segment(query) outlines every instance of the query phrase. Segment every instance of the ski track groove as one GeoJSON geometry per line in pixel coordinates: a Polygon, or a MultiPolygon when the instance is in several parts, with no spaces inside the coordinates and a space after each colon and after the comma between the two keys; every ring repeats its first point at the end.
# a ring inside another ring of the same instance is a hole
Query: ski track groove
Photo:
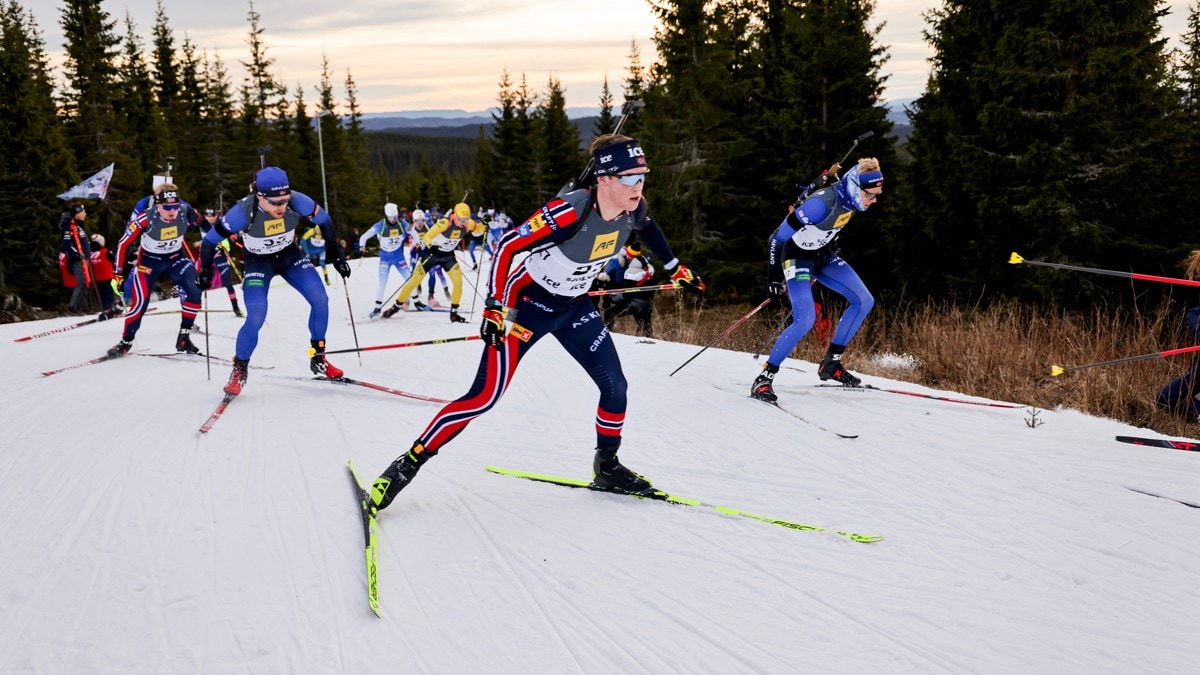
{"type": "MultiPolygon", "coordinates": [[[[882,627],[872,622],[858,618],[854,613],[843,609],[804,589],[802,585],[792,584],[792,581],[753,559],[748,559],[747,564],[756,569],[765,576],[771,578],[784,585],[792,585],[795,590],[812,602],[825,608],[828,613],[839,616],[848,622],[861,627],[869,633],[880,637],[897,646],[897,650],[911,654],[932,667],[953,675],[971,671],[962,664],[947,663],[945,659],[921,649],[915,648],[902,636],[893,635],[882,627]]],[[[922,668],[919,672],[931,672],[922,668]]]]}
{"type": "Polygon", "coordinates": [[[455,499],[469,517],[470,523],[492,554],[493,560],[501,563],[507,575],[518,583],[522,593],[537,610],[549,632],[553,633],[556,642],[563,652],[569,655],[580,672],[588,672],[572,649],[570,642],[557,627],[555,622],[537,597],[530,589],[528,582],[510,562],[507,556],[502,552],[495,539],[481,521],[464,496],[464,492],[458,491],[455,499]]]}
{"type": "MultiPolygon", "coordinates": [[[[321,522],[317,508],[319,491],[314,489],[299,452],[292,451],[291,456],[303,486],[309,529],[319,539],[315,544],[316,559],[327,582],[323,587],[327,607],[337,607],[338,603],[333,591],[337,586],[334,567],[330,563],[327,548],[320,540],[329,538],[322,535],[321,522]]],[[[340,619],[342,613],[334,611],[329,613],[327,618],[335,628],[332,632],[334,653],[332,662],[344,663],[348,652],[341,640],[343,629],[340,619]]],[[[334,433],[337,438],[347,438],[345,427],[336,415],[329,418],[333,421],[334,433]]],[[[317,645],[317,641],[305,640],[305,645],[317,645]]],[[[329,458],[335,462],[340,458],[333,456],[329,458]]],[[[337,577],[343,576],[339,568],[337,577]]]]}
{"type": "MultiPolygon", "coordinates": [[[[301,602],[304,590],[298,582],[296,568],[292,561],[292,556],[288,554],[288,531],[283,520],[284,510],[277,508],[265,508],[260,510],[270,512],[269,524],[274,540],[272,547],[277,553],[277,558],[282,558],[283,575],[288,591],[287,596],[293,614],[302,617],[304,608],[301,602]]],[[[260,497],[269,495],[267,476],[271,473],[271,466],[279,459],[278,452],[295,453],[290,449],[295,446],[291,443],[280,443],[264,446],[276,452],[263,453],[263,460],[259,466],[256,496],[260,497]]],[[[306,652],[305,646],[310,643],[302,636],[293,636],[293,642],[300,641],[303,645],[299,651],[306,652]]]]}
{"type": "MultiPolygon", "coordinates": [[[[597,633],[602,633],[606,635],[617,645],[623,644],[624,640],[620,637],[611,635],[606,629],[589,615],[571,603],[564,603],[563,608],[572,612],[579,618],[586,621],[594,627],[597,633]]],[[[718,637],[708,643],[712,645],[722,645],[721,650],[731,656],[732,661],[745,662],[746,660],[723,646],[722,640],[729,639],[726,631],[718,625],[717,629],[718,637]]],[[[673,598],[667,598],[666,602],[671,608],[662,612],[663,615],[674,620],[674,614],[685,604],[673,598]]],[[[520,520],[526,522],[544,532],[550,532],[548,528],[528,517],[514,513],[520,520]]],[[[658,668],[646,668],[647,672],[669,672],[673,664],[661,663],[658,668]]],[[[488,541],[489,545],[494,551],[499,552],[494,539],[485,529],[480,527],[488,541]]],[[[624,649],[625,653],[629,656],[632,661],[640,665],[644,659],[640,659],[628,649],[624,649]]],[[[510,503],[488,498],[487,502],[502,506],[510,503]]],[[[646,645],[646,654],[653,654],[657,652],[652,645],[646,645]]],[[[689,626],[682,622],[677,620],[678,625],[690,629],[693,634],[695,626],[689,626]]],[[[586,552],[586,547],[573,545],[572,547],[579,551],[586,552]]],[[[609,496],[578,490],[574,492],[581,492],[598,496],[609,496]]],[[[575,661],[585,673],[587,671],[576,657],[575,661]]],[[[728,521],[745,519],[729,515],[728,521]]],[[[512,567],[506,563],[510,573],[515,574],[512,567]]],[[[746,663],[747,667],[752,669],[754,663],[746,663]]],[[[537,494],[536,489],[529,492],[532,496],[537,494]]],[[[738,560],[726,552],[725,556],[738,560]]],[[[511,509],[504,509],[505,512],[513,513],[511,509]]],[[[621,496],[616,498],[625,501],[621,496]]],[[[547,616],[543,610],[543,616],[547,616]]]]}
{"type": "MultiPolygon", "coordinates": [[[[691,609],[685,598],[667,598],[670,605],[659,613],[672,620],[689,634],[693,635],[697,632],[695,626],[687,624],[677,617],[687,615],[705,621],[712,633],[717,636],[707,643],[716,647],[729,656],[731,661],[741,663],[744,669],[739,672],[752,672],[763,669],[762,663],[749,659],[742,649],[752,649],[763,657],[776,662],[781,673],[795,666],[746,637],[742,637],[734,631],[730,631],[717,620],[710,617],[707,612],[701,609],[683,613],[679,609],[691,609]],[[741,648],[726,644],[727,640],[738,637],[741,648]]],[[[712,535],[698,529],[690,530],[696,538],[711,545],[707,550],[706,561],[712,562],[707,556],[714,552],[718,552],[725,558],[736,564],[745,563],[745,556],[731,552],[725,542],[717,542],[712,535]]]]}
{"type": "MultiPolygon", "coordinates": [[[[386,534],[387,528],[383,527],[384,519],[380,518],[377,522],[378,531],[377,538],[377,558],[381,614],[388,616],[388,607],[395,601],[388,601],[385,597],[385,579],[400,578],[404,580],[413,608],[420,612],[422,621],[416,622],[409,618],[408,623],[419,623],[423,625],[437,625],[436,618],[427,611],[423,605],[412,575],[404,574],[404,570],[398,565],[393,569],[384,569],[386,562],[403,560],[400,554],[386,534]]],[[[403,652],[416,659],[422,672],[437,672],[422,654],[420,645],[415,644],[409,636],[409,631],[399,630],[398,634],[407,649],[403,652]]],[[[374,473],[359,474],[368,482],[374,481],[374,473]]],[[[380,512],[380,517],[385,513],[396,513],[394,504],[391,511],[380,512]]],[[[356,532],[361,532],[361,519],[357,524],[356,532]]],[[[398,521],[391,529],[401,526],[398,521]]],[[[360,565],[365,563],[360,558],[360,565]]],[[[365,583],[365,576],[360,578],[365,583]]]]}
{"type": "MultiPolygon", "coordinates": [[[[200,486],[202,505],[201,513],[209,526],[205,528],[207,560],[207,578],[208,586],[206,596],[200,604],[213,604],[217,596],[217,564],[218,558],[216,542],[216,514],[213,477],[211,469],[214,453],[208,452],[210,440],[206,437],[197,439],[196,451],[192,459],[192,465],[199,467],[200,479],[193,483],[200,486]],[[206,462],[199,461],[202,456],[210,457],[210,461],[206,462]]],[[[196,672],[207,672],[206,666],[209,659],[209,648],[213,627],[210,622],[203,622],[197,654],[196,672]]],[[[174,533],[175,527],[173,521],[171,529],[174,533]]],[[[193,470],[189,468],[188,475],[192,474],[193,470]]]]}
{"type": "MultiPolygon", "coordinates": [[[[63,560],[74,547],[89,518],[97,508],[101,497],[106,491],[99,486],[91,485],[91,497],[84,504],[84,508],[74,512],[74,524],[68,528],[63,528],[64,533],[55,549],[47,558],[47,563],[56,568],[63,564],[63,560]]],[[[47,587],[55,589],[59,580],[56,575],[46,574],[38,578],[33,591],[24,600],[24,605],[14,612],[13,626],[33,626],[32,616],[37,614],[41,604],[37,599],[45,593],[47,587]]],[[[74,478],[67,485],[57,484],[62,494],[75,494],[79,485],[88,474],[84,470],[73,474],[74,478]]],[[[11,653],[13,642],[28,638],[24,630],[15,630],[10,632],[3,644],[3,654],[11,653]]],[[[41,511],[42,519],[45,525],[55,520],[54,513],[41,511]]],[[[115,479],[111,478],[103,487],[107,488],[115,479]]],[[[70,637],[77,638],[77,633],[73,632],[70,637]]]]}

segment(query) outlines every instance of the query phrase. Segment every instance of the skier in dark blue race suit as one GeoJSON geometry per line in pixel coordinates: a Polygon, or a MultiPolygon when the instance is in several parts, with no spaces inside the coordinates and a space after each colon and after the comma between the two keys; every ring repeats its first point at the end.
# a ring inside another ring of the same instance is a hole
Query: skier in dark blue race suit
{"type": "Polygon", "coordinates": [[[878,161],[873,158],[863,158],[836,183],[811,194],[778,227],[769,242],[769,291],[775,295],[787,294],[791,301],[792,321],[779,335],[761,372],[752,384],[751,396],[768,402],[777,401],[772,384],[779,367],[803,337],[812,329],[816,319],[812,289],[814,280],[846,298],[848,305],[840,320],[818,371],[821,380],[833,379],[847,386],[860,386],[860,380],[841,366],[841,355],[874,305],[874,299],[857,274],[839,255],[835,242],[843,228],[856,212],[864,212],[877,201],[882,191],[883,177],[878,161]]]}
{"type": "MultiPolygon", "coordinates": [[[[327,241],[336,241],[332,222],[328,214],[310,197],[300,192],[291,190],[286,172],[277,167],[265,167],[256,174],[254,193],[240,200],[204,236],[201,247],[200,286],[205,289],[212,283],[213,263],[217,245],[233,233],[241,233],[244,255],[243,295],[247,317],[237,337],[233,370],[224,391],[233,394],[240,393],[247,376],[248,363],[258,342],[258,334],[266,318],[268,289],[274,276],[281,276],[306,299],[310,306],[309,328],[311,341],[310,366],[313,373],[333,379],[343,376],[343,371],[328,362],[325,356],[325,337],[328,321],[328,298],[321,278],[296,241],[296,229],[302,218],[307,218],[319,227],[327,241]]],[[[351,270],[339,250],[333,265],[342,278],[349,278],[351,270]]]]}
{"type": "Polygon", "coordinates": [[[385,508],[412,479],[423,463],[479,416],[491,409],[505,392],[521,359],[542,337],[553,336],[587,372],[601,392],[595,420],[597,450],[593,464],[596,487],[641,495],[653,490],[649,481],[621,465],[617,458],[626,409],[626,382],[612,337],[587,295],[594,279],[633,233],[664,261],[676,284],[700,293],[704,283],[675,258],[660,228],[649,218],[642,192],[648,171],[642,149],[635,139],[605,134],[591,143],[597,183],[594,188],[577,190],[551,200],[521,226],[501,237],[491,274],[481,330],[485,344],[474,382],[467,393],[446,405],[427,426],[409,450],[394,461],[372,485],[369,506],[375,510],[385,508]],[[511,329],[506,335],[503,308],[507,307],[511,329]],[[523,261],[513,262],[518,253],[529,253],[523,261]]]}

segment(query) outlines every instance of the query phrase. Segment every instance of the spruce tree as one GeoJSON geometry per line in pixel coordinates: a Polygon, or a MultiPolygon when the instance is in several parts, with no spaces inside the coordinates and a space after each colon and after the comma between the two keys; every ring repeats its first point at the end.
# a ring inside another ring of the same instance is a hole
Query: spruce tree
{"type": "Polygon", "coordinates": [[[206,54],[203,60],[203,92],[201,137],[194,150],[200,154],[199,161],[200,173],[211,178],[211,186],[202,192],[218,208],[224,210],[246,194],[248,184],[258,166],[257,161],[245,162],[250,153],[238,151],[238,123],[235,115],[232,94],[232,83],[218,52],[210,57],[206,54]]]}
{"type": "MultiPolygon", "coordinates": [[[[122,174],[133,176],[134,194],[149,195],[152,187],[152,177],[157,166],[166,166],[166,157],[176,155],[179,146],[172,134],[168,132],[155,100],[154,85],[144,59],[141,36],[131,16],[127,13],[125,19],[126,33],[122,41],[122,50],[118,65],[114,102],[123,113],[125,131],[128,135],[128,162],[122,162],[122,174]]],[[[188,187],[186,177],[180,177],[182,187],[188,187]]]]}
{"type": "Polygon", "coordinates": [[[740,71],[743,65],[738,51],[746,37],[734,35],[735,18],[729,8],[721,5],[712,6],[704,0],[653,1],[652,5],[661,27],[655,38],[660,57],[645,95],[646,107],[639,118],[643,141],[652,173],[655,214],[683,254],[720,245],[726,231],[732,231],[740,204],[738,196],[727,190],[738,157],[751,150],[738,122],[749,90],[740,71]]]}
{"type": "Polygon", "coordinates": [[[124,119],[116,113],[118,39],[114,32],[115,23],[101,7],[101,0],[64,0],[60,23],[64,34],[66,58],[63,67],[66,83],[60,95],[60,114],[63,120],[68,146],[74,154],[76,167],[85,177],[111,164],[116,165],[106,202],[91,205],[88,227],[106,232],[117,231],[127,215],[126,206],[136,199],[133,195],[146,190],[139,167],[127,155],[124,119]]]}
{"type": "Polygon", "coordinates": [[[536,111],[540,131],[537,135],[535,153],[540,158],[537,185],[538,189],[534,201],[542,203],[556,195],[563,185],[577,176],[585,162],[582,158],[578,129],[568,117],[566,111],[566,95],[559,79],[551,76],[548,81],[546,94],[536,111]]]}
{"type": "MultiPolygon", "coordinates": [[[[514,160],[519,153],[525,152],[525,139],[520,135],[524,132],[518,125],[517,95],[513,87],[509,73],[505,69],[499,82],[498,103],[498,111],[491,114],[493,119],[491,161],[494,171],[494,198],[497,203],[497,207],[516,214],[518,205],[514,198],[518,185],[528,178],[519,171],[526,164],[514,160]]],[[[521,203],[521,208],[530,208],[521,203]]],[[[527,161],[528,154],[523,159],[527,161]]]]}
{"type": "Polygon", "coordinates": [[[5,161],[0,164],[0,294],[16,294],[26,303],[45,306],[64,300],[57,264],[57,253],[60,237],[58,226],[62,204],[53,196],[78,182],[73,159],[56,116],[52,79],[44,44],[32,16],[12,0],[0,2],[0,89],[6,93],[0,100],[0,147],[5,148],[5,161]]]}
{"type": "MultiPolygon", "coordinates": [[[[258,169],[263,160],[259,155],[259,149],[271,143],[270,114],[278,109],[282,88],[270,71],[275,59],[267,57],[267,48],[263,36],[265,29],[260,25],[261,17],[251,0],[247,16],[250,29],[248,40],[250,51],[250,61],[240,61],[246,71],[241,90],[240,119],[238,145],[239,153],[247,157],[247,163],[258,169]]],[[[269,157],[265,162],[271,166],[275,161],[269,157]]]]}
{"type": "Polygon", "coordinates": [[[1012,250],[1032,258],[1153,273],[1170,267],[1195,236],[1193,227],[1174,205],[1183,191],[1162,158],[1171,156],[1171,95],[1165,76],[1156,0],[1120,3],[1017,0],[983,5],[952,0],[933,12],[929,39],[935,50],[934,69],[926,92],[917,102],[911,146],[915,168],[905,204],[906,226],[893,237],[911,285],[923,292],[939,293],[943,287],[962,299],[1000,288],[1025,298],[1080,304],[1102,300],[1112,291],[1129,288],[1092,275],[1070,277],[1037,269],[1015,269],[1006,262],[1012,250]]]}
{"type": "Polygon", "coordinates": [[[613,96],[609,87],[607,75],[605,75],[599,101],[600,107],[600,112],[593,126],[593,137],[614,132],[618,117],[613,114],[613,96]]]}
{"type": "Polygon", "coordinates": [[[343,178],[340,188],[341,204],[341,229],[347,233],[354,224],[375,222],[383,210],[383,189],[369,168],[364,128],[362,122],[362,113],[357,99],[358,89],[351,72],[348,68],[344,82],[346,115],[339,121],[339,126],[344,135],[343,154],[339,159],[342,164],[340,173],[343,178]]]}

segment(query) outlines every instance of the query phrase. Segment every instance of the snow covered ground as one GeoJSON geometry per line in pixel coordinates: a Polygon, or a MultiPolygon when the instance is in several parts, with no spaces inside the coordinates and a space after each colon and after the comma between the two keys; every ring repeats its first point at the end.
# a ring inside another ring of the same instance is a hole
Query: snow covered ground
{"type": "MultiPolygon", "coordinates": [[[[379,577],[383,618],[374,617],[366,603],[361,531],[345,467],[349,458],[372,477],[409,446],[437,406],[361,388],[267,377],[307,374],[307,306],[291,288],[277,287],[256,354],[247,388],[206,436],[196,431],[218,402],[230,365],[189,361],[134,356],[44,377],[39,373],[98,356],[120,337],[118,320],[19,344],[13,339],[71,323],[71,318],[1,326],[3,460],[0,464],[0,673],[104,672],[893,673],[1194,673],[1200,665],[1200,511],[1132,488],[1200,504],[1200,453],[1120,444],[1115,434],[1156,435],[1072,411],[1041,411],[1033,429],[1030,410],[984,407],[882,393],[818,388],[813,364],[792,361],[776,384],[784,405],[825,427],[860,435],[842,439],[744,396],[759,367],[749,354],[710,349],[673,377],[666,376],[699,348],[616,335],[631,390],[622,460],[670,492],[773,517],[886,537],[880,543],[857,543],[828,532],[801,532],[707,511],[541,484],[487,472],[487,464],[589,479],[596,394],[589,379],[552,340],[542,341],[519,370],[507,397],[437,456],[380,519],[379,577]]],[[[330,357],[352,377],[443,399],[466,392],[483,345],[471,341],[330,357]]],[[[412,313],[356,326],[362,346],[474,334],[478,321],[451,326],[445,313],[412,313]]],[[[147,315],[134,349],[172,352],[179,314],[147,315]]],[[[343,286],[331,273],[329,349],[354,345],[343,286]]],[[[371,309],[376,281],[374,261],[353,262],[349,290],[357,317],[371,309]]],[[[209,316],[211,353],[229,358],[241,319],[215,312],[209,316]]],[[[876,385],[923,391],[920,387],[868,377],[876,385]]],[[[229,309],[222,292],[208,295],[214,309],[229,309]]]]}

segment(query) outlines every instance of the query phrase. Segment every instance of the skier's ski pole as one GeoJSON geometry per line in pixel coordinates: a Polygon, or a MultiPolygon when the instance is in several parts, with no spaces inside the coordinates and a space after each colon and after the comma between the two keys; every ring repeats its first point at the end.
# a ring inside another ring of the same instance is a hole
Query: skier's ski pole
{"type": "Polygon", "coordinates": [[[761,303],[744,316],[737,320],[698,352],[670,373],[669,377],[673,375],[683,368],[709,348],[721,340],[733,331],[737,327],[746,321],[759,311],[765,307],[771,302],[772,298],[768,298],[761,303]]]}
{"type": "Polygon", "coordinates": [[[362,366],[361,355],[361,349],[359,349],[359,343],[357,335],[356,325],[348,292],[348,285],[346,277],[342,278],[348,310],[350,316],[353,336],[356,346],[355,351],[358,352],[358,357],[359,365],[362,366]]]}
{"type": "Polygon", "coordinates": [[[202,289],[202,309],[204,314],[205,328],[205,349],[204,349],[206,361],[207,379],[211,382],[211,361],[210,342],[209,319],[209,314],[207,310],[207,289],[202,289]]]}
{"type": "Polygon", "coordinates": [[[469,335],[469,336],[428,340],[411,342],[372,346],[350,349],[336,350],[324,352],[328,355],[357,352],[403,348],[428,345],[477,340],[481,339],[480,335],[469,335]]]}
{"type": "Polygon", "coordinates": [[[589,291],[586,295],[593,296],[599,296],[626,293],[648,292],[662,290],[673,290],[678,288],[674,283],[665,284],[643,287],[620,288],[589,291]]]}
{"type": "Polygon", "coordinates": [[[1064,367],[1056,365],[1051,365],[1051,375],[1055,377],[1067,373],[1090,368],[1119,364],[1149,359],[1172,356],[1185,353],[1200,351],[1200,345],[1198,345],[1136,356],[1070,367],[1064,367]]]}
{"type": "Polygon", "coordinates": [[[1200,281],[1142,274],[1095,268],[1031,260],[1027,260],[1015,252],[1010,255],[1009,264],[1026,264],[1038,266],[1107,275],[1140,280],[1190,286],[1200,286],[1200,281]]]}
{"type": "MultiPolygon", "coordinates": [[[[479,262],[476,267],[477,276],[475,284],[473,287],[474,291],[470,313],[473,317],[477,301],[481,294],[478,289],[481,277],[483,262],[483,256],[486,251],[486,243],[482,252],[481,250],[479,262]]],[[[493,266],[495,259],[493,255],[493,266]]]]}

